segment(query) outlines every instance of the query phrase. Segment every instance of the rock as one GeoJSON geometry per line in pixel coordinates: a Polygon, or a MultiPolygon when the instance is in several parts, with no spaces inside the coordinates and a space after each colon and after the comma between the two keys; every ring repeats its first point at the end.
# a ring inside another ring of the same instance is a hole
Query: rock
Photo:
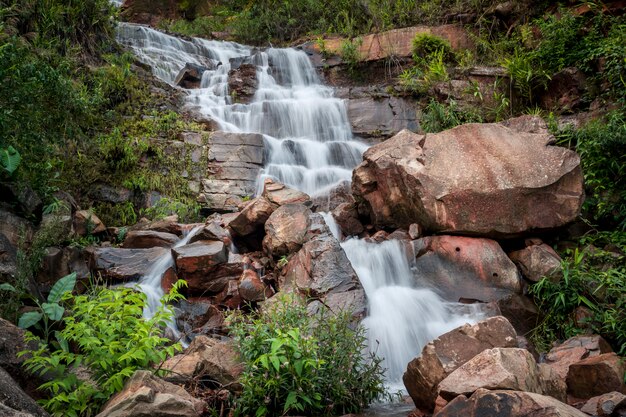
{"type": "Polygon", "coordinates": [[[419,123],[417,117],[417,110],[416,105],[412,102],[403,98],[386,95],[386,97],[371,97],[355,98],[347,100],[347,111],[349,120],[354,134],[360,137],[378,137],[387,138],[392,136],[404,129],[415,131],[419,131],[419,123]]]}
{"type": "Polygon", "coordinates": [[[545,363],[551,366],[563,381],[566,380],[569,370],[570,365],[586,358],[596,357],[602,354],[612,352],[610,345],[600,336],[595,335],[591,336],[576,336],[567,340],[561,344],[553,348],[545,357],[545,363]]]}
{"type": "Polygon", "coordinates": [[[27,349],[34,350],[38,349],[35,342],[26,343],[24,339],[24,330],[19,328],[8,321],[0,318],[0,367],[6,371],[23,386],[27,385],[33,380],[33,376],[23,367],[23,363],[26,357],[18,357],[18,353],[27,349]]]}
{"type": "Polygon", "coordinates": [[[167,380],[178,383],[184,383],[189,381],[193,378],[201,378],[216,382],[220,386],[236,392],[240,391],[239,377],[243,369],[243,365],[231,344],[213,339],[201,335],[196,337],[185,351],[165,361],[160,369],[172,371],[167,380]]]}
{"type": "Polygon", "coordinates": [[[314,214],[311,223],[311,228],[322,227],[322,233],[311,237],[289,261],[283,269],[283,273],[279,278],[279,285],[281,290],[296,290],[310,297],[320,297],[329,293],[339,293],[359,288],[359,281],[345,253],[336,238],[333,237],[319,214],[314,214]]]}
{"type": "Polygon", "coordinates": [[[616,353],[607,353],[593,357],[589,357],[580,361],[570,365],[566,380],[569,394],[577,398],[586,399],[599,395],[615,391],[626,393],[626,385],[624,382],[624,375],[626,372],[626,365],[623,360],[616,353]]]}
{"type": "Polygon", "coordinates": [[[437,288],[443,297],[449,300],[457,301],[461,298],[469,298],[486,302],[496,301],[513,293],[521,293],[522,286],[518,270],[510,259],[506,255],[496,241],[488,239],[453,236],[430,236],[413,241],[414,252],[416,257],[415,262],[416,276],[429,281],[431,285],[437,288]]]}
{"type": "Polygon", "coordinates": [[[323,304],[319,301],[312,301],[307,307],[309,312],[314,314],[324,307],[327,307],[331,312],[336,313],[344,311],[349,312],[355,320],[359,321],[366,317],[367,309],[367,298],[363,289],[356,289],[348,291],[335,293],[331,293],[325,296],[323,300],[323,304]]]}
{"type": "Polygon", "coordinates": [[[250,268],[243,271],[243,273],[239,285],[239,293],[242,299],[246,301],[253,302],[263,301],[274,294],[270,287],[267,287],[261,280],[256,272],[250,268]]]}
{"type": "Polygon", "coordinates": [[[521,294],[509,294],[497,300],[497,305],[502,315],[508,319],[515,329],[518,334],[529,334],[531,330],[535,328],[540,321],[540,313],[534,302],[526,296],[521,294]]]}
{"type": "Polygon", "coordinates": [[[168,248],[173,246],[179,239],[177,235],[169,233],[152,231],[148,230],[149,231],[129,231],[126,236],[122,245],[125,248],[144,248],[161,247],[168,248]]]}
{"type": "Polygon", "coordinates": [[[195,89],[200,88],[202,79],[202,74],[209,69],[208,68],[192,63],[186,63],[184,67],[180,71],[174,80],[174,84],[187,89],[195,89]]]}
{"type": "Polygon", "coordinates": [[[258,197],[249,202],[237,216],[229,224],[230,229],[239,236],[247,236],[259,231],[264,227],[265,223],[276,208],[264,197],[258,197]]]}
{"type": "Polygon", "coordinates": [[[364,155],[364,161],[353,172],[353,193],[359,205],[359,213],[370,216],[375,225],[396,228],[416,223],[433,232],[449,232],[496,237],[510,237],[538,229],[552,229],[573,221],[579,213],[584,196],[580,158],[576,153],[565,148],[552,146],[553,139],[550,135],[519,132],[499,124],[467,124],[436,134],[420,135],[404,130],[392,138],[367,150],[364,155]]]}
{"type": "Polygon", "coordinates": [[[215,296],[215,300],[219,306],[225,309],[230,310],[236,309],[243,305],[243,300],[239,293],[239,286],[237,281],[233,280],[229,280],[223,290],[219,294],[215,296]]]}
{"type": "Polygon", "coordinates": [[[503,390],[489,391],[485,389],[479,389],[469,398],[462,396],[457,397],[432,417],[482,417],[486,416],[519,417],[587,417],[584,413],[551,397],[529,392],[503,390]]]}
{"type": "Polygon", "coordinates": [[[310,223],[311,210],[307,207],[301,204],[286,204],[278,208],[270,215],[265,224],[265,230],[266,234],[263,240],[263,247],[268,256],[278,257],[290,254],[299,250],[304,243],[310,223]]]}
{"type": "Polygon", "coordinates": [[[561,259],[557,253],[549,246],[545,244],[532,245],[520,250],[509,253],[509,257],[520,269],[524,277],[533,282],[538,282],[543,277],[548,277],[554,280],[560,279],[561,275],[561,259]]]}
{"type": "MultiPolygon", "coordinates": [[[[328,193],[324,193],[312,198],[312,202],[311,207],[314,212],[327,212],[335,210],[340,204],[347,203],[354,204],[355,201],[352,195],[351,185],[350,181],[345,180],[340,182],[331,188],[328,193]]],[[[359,153],[358,160],[353,161],[356,166],[361,160],[359,153]]]]}
{"type": "Polygon", "coordinates": [[[165,248],[157,247],[146,249],[133,249],[106,247],[98,247],[91,250],[90,263],[90,267],[94,273],[100,273],[103,278],[118,281],[132,281],[137,280],[149,272],[156,261],[168,254],[169,250],[165,248]]]}
{"type": "Polygon", "coordinates": [[[90,188],[88,194],[90,198],[98,201],[116,204],[124,203],[131,200],[133,197],[133,192],[127,188],[121,187],[114,187],[107,184],[96,184],[90,188]]]}
{"type": "Polygon", "coordinates": [[[203,401],[193,397],[182,388],[155,376],[149,371],[139,370],[127,381],[122,391],[112,397],[103,407],[97,417],[131,417],[142,416],[165,417],[200,417],[205,407],[203,401]]]}
{"type": "Polygon", "coordinates": [[[496,347],[516,347],[516,333],[512,326],[504,317],[499,316],[490,318],[473,325],[467,324],[444,334],[426,345],[423,349],[420,356],[412,360],[407,366],[407,370],[403,376],[403,382],[416,407],[426,410],[433,410],[437,396],[437,385],[455,370],[481,352],[496,347]]]}
{"type": "Polygon", "coordinates": [[[582,103],[582,98],[587,91],[586,77],[582,71],[574,67],[569,67],[563,69],[552,76],[545,92],[541,94],[539,100],[541,107],[550,110],[555,110],[559,112],[571,112],[579,108],[582,103]]]}
{"type": "Polygon", "coordinates": [[[224,228],[216,221],[207,221],[206,225],[198,231],[190,238],[188,242],[189,244],[194,243],[198,241],[205,240],[212,240],[221,241],[228,245],[231,243],[230,233],[224,228]]]}
{"type": "Polygon", "coordinates": [[[31,242],[34,231],[33,225],[26,220],[10,212],[0,208],[0,234],[4,235],[14,248],[18,247],[22,238],[24,239],[27,245],[31,242]]]}
{"type": "Polygon", "coordinates": [[[104,232],[106,231],[106,227],[98,217],[92,212],[88,210],[77,210],[74,215],[74,230],[77,235],[82,236],[93,235],[104,232]]]}
{"type": "Polygon", "coordinates": [[[205,292],[203,291],[217,292],[221,291],[226,282],[222,279],[224,274],[215,274],[219,264],[225,264],[228,260],[228,256],[226,248],[223,242],[219,241],[199,241],[194,243],[173,248],[172,251],[179,277],[186,280],[188,284],[188,290],[191,292],[205,292]]]}
{"type": "Polygon", "coordinates": [[[409,226],[408,234],[409,232],[409,237],[411,240],[415,240],[420,238],[422,236],[423,232],[422,227],[418,224],[414,223],[409,226]]]}
{"type": "Polygon", "coordinates": [[[258,87],[258,81],[256,75],[257,70],[256,65],[249,63],[244,63],[235,69],[231,69],[228,74],[228,85],[231,96],[234,102],[241,103],[250,103],[258,87]]]}
{"type": "Polygon", "coordinates": [[[224,323],[224,317],[220,310],[212,303],[210,299],[202,298],[192,298],[185,300],[181,300],[175,310],[177,324],[184,334],[211,334],[221,330],[224,323]]]}
{"type": "Polygon", "coordinates": [[[567,402],[567,384],[556,372],[552,367],[544,363],[539,363],[538,365],[539,377],[543,392],[544,395],[547,395],[557,399],[563,402],[567,402]]]}
{"type": "Polygon", "coordinates": [[[4,282],[8,281],[17,274],[17,248],[11,244],[9,240],[4,234],[0,233],[0,280],[4,282]]]}
{"type": "Polygon", "coordinates": [[[42,214],[43,202],[37,193],[25,183],[19,183],[21,184],[11,183],[0,183],[0,194],[3,198],[2,201],[9,202],[15,206],[17,212],[29,218],[40,219],[42,214]]]}
{"type": "Polygon", "coordinates": [[[355,204],[346,203],[342,203],[333,210],[332,214],[343,235],[348,236],[354,236],[358,235],[364,231],[364,228],[359,219],[357,210],[355,204]]]}
{"type": "Polygon", "coordinates": [[[0,367],[0,414],[4,417],[49,417],[49,414],[44,411],[38,404],[21,389],[17,383],[4,369],[0,367]]]}
{"type": "Polygon", "coordinates": [[[527,350],[515,348],[494,348],[483,351],[448,375],[438,386],[438,395],[449,401],[460,395],[469,396],[480,388],[495,390],[500,389],[531,392],[543,394],[538,368],[534,358],[527,350]]]}
{"type": "Polygon", "coordinates": [[[140,222],[128,228],[128,232],[135,230],[153,231],[174,234],[179,236],[183,233],[184,225],[178,223],[178,215],[172,215],[156,221],[150,221],[140,222]]]}
{"type": "Polygon", "coordinates": [[[581,411],[587,414],[600,417],[622,417],[626,415],[626,395],[615,391],[592,398],[587,401],[587,402],[581,409],[581,411]]]}
{"type": "Polygon", "coordinates": [[[310,197],[304,193],[290,188],[278,182],[276,182],[271,179],[265,179],[262,196],[268,200],[275,209],[283,205],[290,204],[302,204],[310,207],[311,203],[310,197]]]}

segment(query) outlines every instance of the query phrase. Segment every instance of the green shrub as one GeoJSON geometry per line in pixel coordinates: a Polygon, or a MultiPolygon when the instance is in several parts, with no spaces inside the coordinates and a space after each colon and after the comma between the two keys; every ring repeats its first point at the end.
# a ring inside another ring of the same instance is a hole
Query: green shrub
{"type": "Polygon", "coordinates": [[[140,214],[152,220],[158,220],[168,216],[176,214],[181,222],[193,222],[201,220],[200,217],[200,206],[196,203],[188,203],[175,199],[164,197],[158,200],[153,206],[141,210],[140,214]]]}
{"type": "Polygon", "coordinates": [[[343,61],[346,65],[348,69],[349,74],[354,78],[357,74],[357,67],[359,63],[362,59],[359,49],[362,43],[362,38],[357,38],[355,39],[347,39],[343,41],[340,46],[340,54],[343,61]]]}
{"type": "Polygon", "coordinates": [[[313,316],[308,316],[306,304],[288,295],[266,308],[265,312],[256,318],[248,318],[236,315],[230,317],[230,331],[245,365],[241,380],[243,392],[236,402],[237,414],[242,415],[268,416],[295,413],[302,415],[340,415],[359,412],[373,401],[387,393],[383,385],[383,371],[380,359],[372,354],[362,356],[367,346],[362,327],[353,328],[350,322],[351,317],[348,313],[332,314],[325,310],[313,316]]]}
{"type": "Polygon", "coordinates": [[[553,341],[571,337],[584,331],[574,318],[577,307],[586,307],[591,313],[591,317],[583,325],[606,338],[621,355],[626,354],[626,255],[626,234],[622,232],[603,232],[582,239],[580,243],[585,247],[581,250],[577,249],[569,253],[562,263],[563,271],[563,278],[557,282],[544,278],[529,289],[538,307],[546,317],[531,334],[531,338],[537,347],[544,351],[549,350],[553,341]],[[619,255],[601,248],[612,246],[622,252],[619,255]]]}
{"type": "Polygon", "coordinates": [[[32,351],[24,351],[19,355],[28,355],[24,364],[29,371],[46,377],[48,381],[39,387],[50,396],[41,402],[45,409],[54,417],[72,417],[93,416],[97,414],[103,403],[123,388],[124,383],[137,369],[151,369],[181,349],[179,344],[169,344],[169,339],[162,337],[162,329],[172,317],[172,310],[164,304],[181,298],[177,290],[185,283],[180,280],[162,301],[163,305],[151,319],[144,319],[142,315],[146,300],[146,295],[129,288],[113,289],[97,287],[87,294],[74,296],[67,291],[62,298],[66,306],[66,313],[62,320],[63,329],[55,333],[56,339],[47,344],[30,333],[29,340],[39,341],[39,349],[32,351]],[[78,366],[86,367],[90,375],[90,379],[82,379],[77,376],[78,366]]]}
{"type": "Polygon", "coordinates": [[[412,41],[412,48],[413,60],[418,64],[431,61],[435,54],[440,54],[442,61],[447,62],[451,61],[454,57],[454,55],[450,43],[444,39],[429,33],[418,33],[412,41]]]}
{"type": "Polygon", "coordinates": [[[465,123],[479,123],[483,121],[478,114],[460,109],[454,100],[450,100],[449,104],[444,104],[440,103],[433,98],[423,111],[420,123],[422,130],[427,133],[435,133],[452,128],[465,123]]]}

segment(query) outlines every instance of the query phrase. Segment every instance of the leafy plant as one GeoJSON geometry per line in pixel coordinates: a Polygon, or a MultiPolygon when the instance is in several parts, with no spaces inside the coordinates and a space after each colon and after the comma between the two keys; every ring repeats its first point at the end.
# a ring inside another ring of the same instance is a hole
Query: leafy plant
{"type": "Polygon", "coordinates": [[[440,55],[441,62],[442,61],[448,62],[454,58],[454,54],[451,47],[450,43],[444,39],[429,33],[418,33],[412,41],[412,48],[413,60],[418,64],[431,61],[436,54],[440,55]]]}
{"type": "Polygon", "coordinates": [[[449,104],[442,104],[432,98],[424,110],[420,121],[421,127],[425,133],[436,133],[466,123],[482,122],[482,119],[478,114],[462,110],[458,106],[454,100],[450,100],[449,104]]]}
{"type": "Polygon", "coordinates": [[[182,298],[178,291],[184,282],[179,280],[169,294],[162,298],[162,306],[151,319],[143,319],[143,310],[147,303],[145,294],[129,288],[112,289],[96,287],[88,294],[75,296],[67,292],[61,299],[67,306],[63,322],[64,328],[57,333],[58,343],[47,344],[30,333],[28,339],[40,342],[38,349],[23,351],[19,355],[27,355],[24,365],[31,372],[46,376],[48,381],[39,387],[51,396],[41,402],[52,416],[65,417],[94,416],[109,397],[122,389],[125,381],[138,369],[151,369],[181,349],[180,344],[170,344],[169,339],[162,337],[162,330],[171,319],[174,312],[165,304],[182,298]],[[86,368],[91,376],[87,379],[78,377],[79,366],[86,368]]]}
{"type": "Polygon", "coordinates": [[[230,330],[245,366],[241,379],[243,393],[236,401],[236,414],[241,415],[285,415],[292,412],[301,415],[336,415],[359,412],[374,400],[386,394],[383,384],[383,371],[380,359],[372,354],[363,355],[366,345],[363,328],[352,326],[350,313],[344,312],[335,315],[324,309],[316,315],[309,316],[305,303],[291,295],[287,295],[280,298],[258,317],[249,319],[237,313],[230,317],[230,330]]]}
{"type": "Polygon", "coordinates": [[[174,214],[178,215],[180,220],[191,222],[199,220],[199,211],[200,207],[196,204],[191,204],[175,199],[164,197],[158,200],[154,205],[140,211],[142,215],[154,220],[158,220],[174,214]]]}
{"type": "Polygon", "coordinates": [[[342,42],[340,48],[340,53],[342,60],[346,63],[348,70],[349,74],[353,77],[357,75],[357,67],[362,58],[359,49],[362,43],[362,38],[357,38],[355,39],[347,39],[342,42]]]}
{"type": "Polygon", "coordinates": [[[7,148],[0,148],[0,165],[6,173],[10,176],[18,167],[21,161],[21,157],[18,151],[12,146],[8,146],[7,148]]]}

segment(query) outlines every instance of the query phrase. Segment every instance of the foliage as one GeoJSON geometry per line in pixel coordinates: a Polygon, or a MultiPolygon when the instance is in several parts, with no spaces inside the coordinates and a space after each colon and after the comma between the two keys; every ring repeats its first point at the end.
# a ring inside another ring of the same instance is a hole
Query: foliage
{"type": "Polygon", "coordinates": [[[450,61],[454,56],[450,43],[444,39],[429,33],[418,33],[412,41],[412,49],[413,59],[416,63],[427,62],[436,54],[440,54],[442,61],[450,61]]]}
{"type": "Polygon", "coordinates": [[[143,310],[147,302],[145,294],[129,288],[110,289],[96,286],[88,294],[74,296],[68,292],[61,298],[67,307],[63,322],[64,328],[57,333],[57,340],[47,344],[31,334],[29,339],[40,341],[38,349],[19,353],[27,356],[25,366],[30,371],[47,377],[47,382],[39,387],[51,396],[41,402],[52,416],[64,417],[93,416],[97,414],[102,404],[112,395],[122,389],[125,381],[138,369],[151,369],[181,349],[179,344],[168,344],[169,340],[161,335],[163,327],[172,319],[172,310],[164,304],[181,298],[178,289],[185,283],[180,280],[162,301],[162,306],[151,319],[143,319],[143,310]],[[90,379],[81,379],[76,375],[80,366],[86,367],[91,375],[90,379]]]}
{"type": "Polygon", "coordinates": [[[141,210],[142,215],[152,220],[158,220],[171,215],[178,215],[180,222],[192,222],[200,220],[199,216],[200,214],[199,210],[200,208],[198,204],[188,204],[179,200],[165,197],[160,199],[152,206],[141,210]]]}
{"type": "Polygon", "coordinates": [[[533,58],[531,54],[521,53],[520,50],[516,50],[513,56],[504,59],[502,64],[510,78],[512,86],[516,89],[524,103],[530,104],[534,103],[535,95],[535,91],[544,91],[547,87],[550,77],[549,73],[540,66],[533,58]]]}
{"type": "Polygon", "coordinates": [[[582,239],[580,243],[585,246],[582,250],[576,249],[570,252],[562,264],[563,270],[563,278],[557,282],[544,278],[529,289],[538,306],[545,314],[545,318],[530,336],[537,346],[544,351],[549,349],[552,341],[571,337],[582,332],[587,327],[606,338],[621,355],[626,354],[626,255],[626,234],[622,232],[602,232],[582,239]],[[576,309],[582,306],[590,310],[592,316],[581,325],[575,318],[576,309]],[[607,250],[618,248],[619,253],[607,250]]]}
{"type": "Polygon", "coordinates": [[[340,48],[340,53],[342,60],[346,63],[348,70],[349,74],[354,77],[357,74],[356,69],[358,64],[362,58],[359,49],[362,43],[362,38],[357,38],[355,39],[347,39],[342,42],[340,48]]]}
{"type": "Polygon", "coordinates": [[[606,115],[605,119],[593,121],[579,129],[568,127],[560,130],[553,127],[553,132],[561,145],[572,147],[580,154],[583,173],[585,178],[586,198],[584,209],[590,219],[607,228],[617,227],[623,231],[626,230],[626,155],[624,151],[626,147],[626,115],[620,111],[613,111],[606,115]]]}
{"type": "Polygon", "coordinates": [[[434,99],[431,100],[424,110],[420,120],[422,131],[429,133],[436,133],[466,123],[478,123],[482,121],[478,114],[460,109],[454,100],[450,100],[448,105],[440,103],[434,99]]]}
{"type": "Polygon", "coordinates": [[[351,316],[346,312],[335,315],[325,309],[313,316],[309,315],[305,304],[293,296],[284,296],[256,318],[247,318],[237,314],[230,317],[230,331],[245,365],[241,380],[243,392],[236,403],[238,415],[284,415],[290,413],[301,415],[339,415],[359,412],[374,400],[386,394],[383,384],[383,372],[380,359],[371,353],[363,356],[366,346],[363,328],[350,325],[351,316]]]}
{"type": "Polygon", "coordinates": [[[21,161],[21,157],[19,153],[16,149],[11,146],[6,147],[8,148],[0,148],[0,165],[4,171],[10,176],[18,167],[21,161]]]}

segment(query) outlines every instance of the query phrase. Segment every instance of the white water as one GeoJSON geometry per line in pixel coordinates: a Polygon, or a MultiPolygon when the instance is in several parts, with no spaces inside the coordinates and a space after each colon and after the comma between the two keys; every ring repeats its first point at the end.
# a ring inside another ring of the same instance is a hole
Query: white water
{"type": "MultiPolygon", "coordinates": [[[[288,185],[313,195],[323,194],[340,181],[351,180],[352,169],[360,162],[365,145],[353,139],[344,102],[334,97],[332,89],[321,84],[308,58],[302,51],[271,48],[261,52],[239,44],[194,39],[190,41],[181,40],[144,27],[121,23],[118,34],[119,40],[133,49],[140,60],[152,66],[155,75],[170,83],[187,62],[212,68],[204,72],[200,89],[189,91],[188,106],[218,123],[222,130],[233,132],[251,132],[264,134],[266,144],[266,166],[259,179],[260,185],[265,177],[273,177],[288,185]],[[228,91],[227,78],[234,62],[243,59],[256,66],[258,89],[250,105],[234,103],[228,91]]],[[[417,287],[402,245],[395,240],[376,244],[352,238],[344,241],[342,245],[366,292],[369,304],[369,316],[363,321],[368,333],[370,348],[386,360],[388,383],[401,386],[401,377],[409,361],[419,354],[425,344],[443,333],[475,318],[476,314],[464,315],[454,311],[457,305],[444,302],[433,290],[417,287]]],[[[341,234],[331,215],[326,214],[325,219],[338,239],[341,234]]]]}

